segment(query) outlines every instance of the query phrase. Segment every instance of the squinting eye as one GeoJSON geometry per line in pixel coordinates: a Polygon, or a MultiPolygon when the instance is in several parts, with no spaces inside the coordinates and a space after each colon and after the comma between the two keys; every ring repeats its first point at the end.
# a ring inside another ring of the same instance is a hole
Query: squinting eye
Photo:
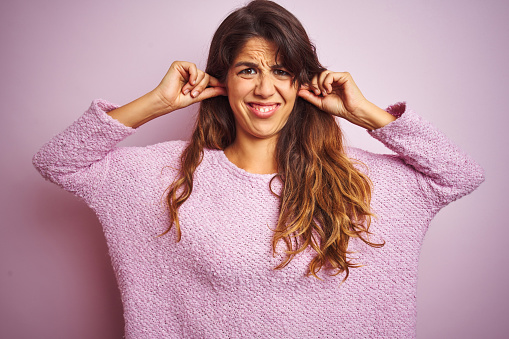
{"type": "Polygon", "coordinates": [[[246,68],[248,69],[245,69],[239,72],[239,74],[251,75],[256,74],[256,73],[255,69],[251,68],[246,68]]]}
{"type": "Polygon", "coordinates": [[[278,69],[276,69],[275,71],[274,69],[274,74],[278,76],[291,76],[289,75],[291,74],[286,71],[278,69]]]}

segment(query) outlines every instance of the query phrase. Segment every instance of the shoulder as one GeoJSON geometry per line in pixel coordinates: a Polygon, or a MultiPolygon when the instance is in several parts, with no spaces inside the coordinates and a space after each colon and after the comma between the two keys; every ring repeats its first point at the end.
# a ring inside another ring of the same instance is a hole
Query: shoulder
{"type": "Polygon", "coordinates": [[[423,213],[428,219],[428,213],[435,213],[434,205],[429,203],[427,191],[423,190],[423,187],[420,174],[414,167],[406,163],[402,157],[396,154],[379,154],[356,148],[349,148],[347,153],[353,164],[357,168],[368,177],[371,182],[372,186],[371,206],[378,216],[382,216],[391,211],[405,211],[410,214],[423,213]],[[389,210],[385,210],[388,203],[391,206],[389,210]]]}
{"type": "Polygon", "coordinates": [[[141,146],[119,147],[114,150],[117,156],[138,155],[155,155],[180,156],[180,155],[188,144],[187,141],[178,140],[176,141],[168,141],[146,146],[141,146]]]}
{"type": "Polygon", "coordinates": [[[374,153],[369,151],[354,147],[349,147],[345,150],[348,157],[354,164],[358,162],[365,164],[367,166],[375,168],[382,167],[386,167],[397,166],[402,163],[403,163],[399,156],[395,154],[384,154],[374,153]]]}
{"type": "Polygon", "coordinates": [[[371,179],[374,184],[382,185],[406,182],[414,182],[416,178],[416,171],[413,167],[408,165],[398,154],[383,154],[375,153],[361,149],[351,147],[346,150],[347,155],[354,165],[357,168],[371,179]]]}
{"type": "Polygon", "coordinates": [[[188,141],[177,140],[175,141],[168,141],[144,147],[144,151],[148,153],[159,154],[167,154],[170,156],[180,156],[189,143],[188,141]]]}
{"type": "Polygon", "coordinates": [[[141,147],[118,147],[109,154],[108,159],[111,166],[125,169],[156,168],[160,169],[160,165],[177,165],[179,161],[180,156],[188,143],[188,141],[169,141],[141,147]]]}

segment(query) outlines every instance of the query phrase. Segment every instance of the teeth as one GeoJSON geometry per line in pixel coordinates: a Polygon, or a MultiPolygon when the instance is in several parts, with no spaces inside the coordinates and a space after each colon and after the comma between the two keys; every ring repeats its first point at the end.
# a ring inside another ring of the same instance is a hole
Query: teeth
{"type": "Polygon", "coordinates": [[[264,113],[268,112],[276,107],[276,105],[269,106],[265,106],[253,105],[254,108],[262,113],[264,113]]]}

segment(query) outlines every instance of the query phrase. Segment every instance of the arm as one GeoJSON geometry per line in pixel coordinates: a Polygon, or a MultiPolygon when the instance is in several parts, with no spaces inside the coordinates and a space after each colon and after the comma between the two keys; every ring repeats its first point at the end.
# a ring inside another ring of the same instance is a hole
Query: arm
{"type": "Polygon", "coordinates": [[[401,157],[404,162],[415,170],[421,191],[430,204],[439,208],[456,199],[473,191],[484,179],[484,173],[481,167],[466,154],[453,144],[441,133],[430,124],[411,111],[407,111],[405,104],[394,105],[385,111],[366,100],[353,80],[350,74],[325,71],[313,79],[312,83],[302,86],[299,95],[324,111],[343,118],[359,126],[367,129],[371,135],[379,140],[401,157]]]}
{"type": "Polygon", "coordinates": [[[136,131],[105,114],[119,107],[102,100],[95,100],[87,111],[71,125],[44,145],[33,157],[33,164],[43,177],[67,190],[72,192],[87,200],[89,193],[97,190],[102,177],[106,174],[108,166],[107,156],[117,143],[136,131]]]}
{"type": "Polygon", "coordinates": [[[386,126],[369,132],[371,135],[397,154],[408,165],[416,170],[420,188],[433,205],[440,208],[457,199],[472,192],[484,181],[484,169],[467,154],[455,145],[442,133],[430,123],[406,107],[406,103],[399,103],[389,107],[386,111],[398,119],[386,126]]]}
{"type": "Polygon", "coordinates": [[[153,119],[172,112],[208,98],[221,95],[226,95],[226,91],[223,85],[215,78],[210,76],[197,68],[193,63],[176,61],[171,66],[167,73],[159,85],[152,91],[132,102],[110,112],[109,115],[116,119],[126,126],[136,128],[153,119]]]}
{"type": "Polygon", "coordinates": [[[183,62],[174,62],[157,88],[138,99],[122,107],[113,105],[101,100],[94,101],[88,111],[64,131],[55,137],[40,149],[33,159],[34,166],[38,169],[42,176],[81,197],[86,198],[93,192],[97,190],[98,186],[108,171],[108,155],[113,150],[117,143],[134,132],[134,128],[150,120],[207,98],[225,93],[224,89],[217,80],[198,70],[194,64],[183,62]]]}

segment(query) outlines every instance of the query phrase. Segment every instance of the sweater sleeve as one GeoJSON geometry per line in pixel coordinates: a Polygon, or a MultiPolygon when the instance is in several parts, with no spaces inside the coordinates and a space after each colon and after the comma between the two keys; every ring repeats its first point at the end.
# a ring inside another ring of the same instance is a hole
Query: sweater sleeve
{"type": "Polygon", "coordinates": [[[469,156],[461,150],[431,124],[406,107],[406,103],[399,103],[389,107],[387,111],[398,119],[383,127],[369,132],[374,137],[395,153],[408,165],[415,169],[418,182],[422,192],[430,205],[439,209],[451,202],[473,192],[484,180],[484,170],[469,156]]]}
{"type": "Polygon", "coordinates": [[[46,143],[33,157],[33,164],[44,178],[79,196],[88,201],[93,192],[97,190],[108,169],[108,155],[115,147],[117,143],[135,132],[135,130],[122,124],[105,113],[119,107],[102,100],[95,100],[84,114],[69,127],[46,143]]]}

